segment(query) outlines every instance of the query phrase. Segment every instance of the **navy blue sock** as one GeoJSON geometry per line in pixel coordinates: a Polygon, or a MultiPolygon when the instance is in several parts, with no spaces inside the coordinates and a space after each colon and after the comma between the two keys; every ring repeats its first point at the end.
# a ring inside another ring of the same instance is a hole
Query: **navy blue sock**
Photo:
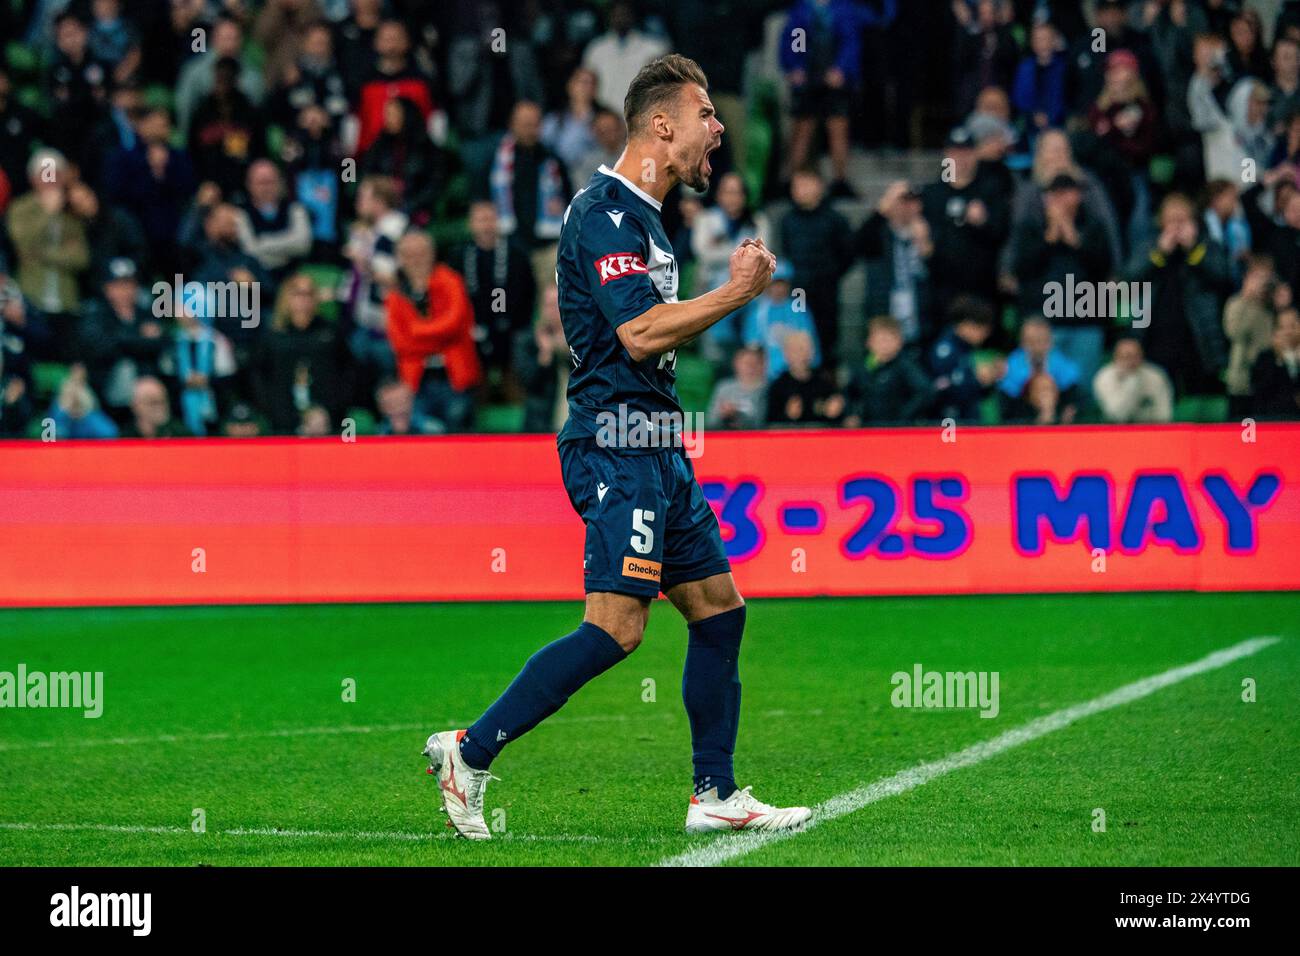
{"type": "Polygon", "coordinates": [[[461,755],[468,765],[476,769],[486,769],[507,743],[516,739],[561,708],[571,695],[586,683],[628,656],[611,635],[594,624],[583,622],[576,631],[547,645],[535,653],[504,692],[469,729],[461,741],[461,755]]]}
{"type": "Polygon", "coordinates": [[[747,611],[743,606],[688,624],[689,637],[682,686],[682,694],[691,727],[695,793],[701,793],[716,786],[719,798],[726,799],[735,789],[733,759],[740,711],[741,687],[738,675],[738,656],[747,611]]]}

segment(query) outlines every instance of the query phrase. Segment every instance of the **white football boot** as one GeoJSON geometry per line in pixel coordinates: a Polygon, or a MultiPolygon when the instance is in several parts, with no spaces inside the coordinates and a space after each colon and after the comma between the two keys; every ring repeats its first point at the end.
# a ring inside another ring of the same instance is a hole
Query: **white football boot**
{"type": "Polygon", "coordinates": [[[477,840],[488,840],[491,836],[483,815],[483,800],[488,780],[499,780],[487,770],[477,770],[467,765],[460,754],[459,741],[466,734],[465,730],[437,732],[428,738],[423,754],[429,758],[428,773],[436,776],[441,796],[441,810],[447,814],[450,824],[461,837],[477,840]]]}
{"type": "Polygon", "coordinates": [[[811,809],[804,807],[777,808],[763,803],[751,795],[751,787],[736,790],[725,800],[719,800],[716,787],[691,797],[686,820],[686,832],[699,833],[727,830],[783,830],[801,828],[811,816],[811,809]]]}

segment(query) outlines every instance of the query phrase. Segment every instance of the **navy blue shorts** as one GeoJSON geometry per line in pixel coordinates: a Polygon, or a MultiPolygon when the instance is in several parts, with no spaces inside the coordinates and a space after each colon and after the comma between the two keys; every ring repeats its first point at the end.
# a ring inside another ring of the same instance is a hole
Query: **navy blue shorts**
{"type": "Polygon", "coordinates": [[[600,446],[594,438],[564,441],[558,445],[564,484],[572,505],[586,525],[584,576],[586,592],[615,592],[651,599],[679,584],[731,571],[717,520],[695,478],[693,466],[682,448],[666,448],[639,454],[600,446]]]}

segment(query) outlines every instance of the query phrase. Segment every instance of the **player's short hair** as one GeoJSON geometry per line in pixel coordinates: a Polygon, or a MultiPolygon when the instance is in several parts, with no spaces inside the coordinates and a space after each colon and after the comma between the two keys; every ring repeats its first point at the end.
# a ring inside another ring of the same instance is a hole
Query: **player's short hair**
{"type": "Polygon", "coordinates": [[[628,88],[624,103],[624,116],[629,135],[633,135],[641,131],[652,112],[674,99],[684,84],[696,84],[707,90],[708,82],[705,73],[694,60],[679,54],[668,54],[652,61],[640,70],[628,88]]]}

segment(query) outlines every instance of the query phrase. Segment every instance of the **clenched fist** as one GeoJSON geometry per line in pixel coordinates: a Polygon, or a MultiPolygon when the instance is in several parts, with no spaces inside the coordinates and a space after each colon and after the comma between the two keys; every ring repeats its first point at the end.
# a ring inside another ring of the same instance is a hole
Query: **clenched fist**
{"type": "Polygon", "coordinates": [[[760,239],[745,239],[733,252],[730,258],[730,281],[749,298],[755,298],[766,289],[776,268],[776,257],[769,251],[760,239]]]}

